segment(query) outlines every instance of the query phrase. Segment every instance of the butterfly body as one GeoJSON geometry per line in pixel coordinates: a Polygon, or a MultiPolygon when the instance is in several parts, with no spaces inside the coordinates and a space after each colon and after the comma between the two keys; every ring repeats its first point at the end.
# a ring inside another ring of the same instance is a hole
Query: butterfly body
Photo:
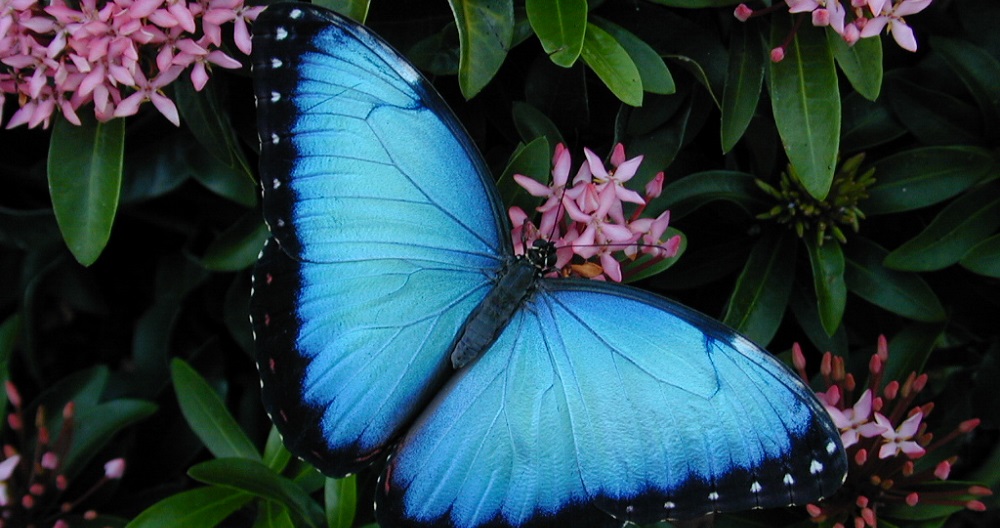
{"type": "Polygon", "coordinates": [[[290,450],[330,476],[344,476],[391,452],[376,492],[376,514],[382,526],[450,527],[613,526],[753,508],[802,504],[833,492],[843,480],[847,462],[835,427],[807,386],[772,356],[716,321],[663,298],[623,285],[540,277],[551,249],[532,248],[535,258],[514,257],[505,215],[490,175],[470,139],[430,85],[401,56],[364,28],[323,9],[301,3],[270,6],[255,22],[254,59],[265,217],[272,234],[254,270],[251,311],[264,405],[290,450]]]}

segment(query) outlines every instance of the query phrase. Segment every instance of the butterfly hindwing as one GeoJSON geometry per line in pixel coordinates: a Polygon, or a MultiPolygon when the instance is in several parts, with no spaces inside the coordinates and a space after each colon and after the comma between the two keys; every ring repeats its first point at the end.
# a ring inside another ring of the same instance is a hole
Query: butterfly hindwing
{"type": "Polygon", "coordinates": [[[265,406],[293,451],[329,474],[342,475],[365,466],[395,438],[435,392],[450,371],[448,352],[465,320],[487,293],[509,247],[505,220],[488,172],[467,135],[432,87],[398,54],[362,27],[308,4],[271,5],[255,22],[253,59],[259,123],[264,216],[273,235],[255,269],[251,310],[265,406]]]}
{"type": "Polygon", "coordinates": [[[378,489],[377,513],[384,527],[454,527],[596,526],[654,522],[666,518],[690,518],[714,511],[731,511],[801,504],[829,494],[841,485],[847,466],[837,432],[809,389],[773,357],[709,318],[655,296],[624,286],[562,280],[545,282],[511,322],[497,342],[467,369],[457,374],[406,435],[392,457],[378,489]]]}

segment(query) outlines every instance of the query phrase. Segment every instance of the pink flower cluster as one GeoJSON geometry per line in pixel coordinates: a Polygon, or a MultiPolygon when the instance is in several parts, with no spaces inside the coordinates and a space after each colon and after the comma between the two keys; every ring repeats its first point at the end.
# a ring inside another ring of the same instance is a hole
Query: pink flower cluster
{"type": "MultiPolygon", "coordinates": [[[[972,431],[979,425],[980,419],[966,420],[951,432],[936,440],[924,420],[933,410],[933,403],[914,405],[915,398],[926,386],[929,376],[913,372],[902,382],[893,379],[883,385],[885,368],[889,359],[888,342],[881,336],[875,353],[869,361],[868,385],[855,400],[855,393],[858,388],[853,375],[846,371],[843,358],[826,353],[821,362],[820,373],[829,389],[816,393],[841,433],[841,439],[851,462],[846,482],[839,492],[821,503],[808,505],[807,510],[816,523],[832,521],[835,528],[877,526],[878,509],[888,504],[904,504],[911,507],[921,504],[948,505],[982,511],[986,506],[977,498],[993,494],[987,487],[956,484],[954,489],[927,487],[926,483],[946,480],[958,457],[948,457],[934,465],[919,470],[914,461],[972,431]]],[[[808,382],[805,371],[806,361],[797,343],[793,348],[793,362],[801,377],[808,382]]]]}
{"type": "MultiPolygon", "coordinates": [[[[899,46],[909,51],[916,51],[917,45],[912,29],[906,23],[903,17],[917,13],[929,6],[932,0],[848,0],[849,7],[845,8],[841,0],[785,0],[790,13],[811,13],[813,26],[829,27],[842,36],[845,42],[852,45],[860,39],[877,36],[884,30],[891,34],[899,46]],[[847,21],[850,13],[851,20],[847,21]]],[[[755,12],[745,4],[740,4],[733,14],[742,22],[753,16],[770,12],[770,7],[755,12]]],[[[771,50],[771,60],[778,63],[784,56],[787,43],[771,50]]]]}
{"type": "Polygon", "coordinates": [[[537,210],[541,215],[538,227],[533,223],[530,216],[519,207],[511,207],[508,213],[513,225],[512,236],[517,254],[524,254],[536,239],[554,243],[557,259],[553,268],[563,275],[621,282],[623,278],[620,261],[637,258],[640,252],[651,256],[657,261],[676,256],[682,239],[676,235],[665,241],[661,239],[669,224],[669,210],[654,219],[639,217],[648,202],[661,194],[664,177],[662,171],[646,185],[644,197],[624,185],[634,176],[642,161],[642,156],[626,159],[623,145],[617,144],[611,156],[611,169],[606,168],[600,158],[589,149],[584,149],[586,160],[577,171],[571,186],[567,186],[572,163],[570,152],[564,145],[558,144],[553,157],[552,182],[547,186],[525,175],[514,175],[515,181],[533,196],[547,199],[537,210]],[[636,204],[636,210],[627,221],[624,215],[624,202],[636,204]]]}
{"type": "Polygon", "coordinates": [[[81,0],[78,5],[62,0],[41,3],[37,0],[0,0],[0,104],[5,94],[17,95],[19,107],[7,124],[8,128],[22,125],[47,127],[56,111],[73,124],[81,124],[76,110],[92,102],[96,118],[101,121],[135,114],[143,102],[150,101],[172,123],[179,126],[179,117],[175,104],[161,92],[190,67],[190,79],[196,90],[204,88],[212,66],[234,69],[242,64],[219,49],[223,41],[222,26],[233,22],[233,40],[242,53],[249,54],[251,45],[248,25],[264,7],[245,7],[243,0],[81,0]]]}

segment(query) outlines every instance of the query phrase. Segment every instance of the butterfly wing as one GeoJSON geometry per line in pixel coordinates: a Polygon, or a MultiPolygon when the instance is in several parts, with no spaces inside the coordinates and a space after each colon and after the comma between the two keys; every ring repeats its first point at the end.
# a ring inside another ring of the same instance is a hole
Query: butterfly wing
{"type": "Polygon", "coordinates": [[[516,315],[494,346],[451,381],[405,436],[389,462],[377,493],[377,512],[384,527],[429,527],[620,526],[625,520],[642,524],[668,518],[690,518],[714,511],[731,511],[801,504],[830,494],[843,483],[847,462],[836,428],[809,388],[772,356],[713,320],[654,295],[619,285],[564,280],[543,282],[531,300],[516,315]]]}
{"type": "Polygon", "coordinates": [[[258,106],[264,215],[272,234],[255,268],[251,310],[264,403],[289,448],[330,475],[342,475],[363,467],[389,443],[430,399],[450,372],[448,353],[459,329],[490,288],[503,254],[511,254],[501,207],[486,166],[461,126],[430,85],[390,47],[362,27],[325,10],[302,4],[271,5],[254,25],[254,77],[258,106]]]}

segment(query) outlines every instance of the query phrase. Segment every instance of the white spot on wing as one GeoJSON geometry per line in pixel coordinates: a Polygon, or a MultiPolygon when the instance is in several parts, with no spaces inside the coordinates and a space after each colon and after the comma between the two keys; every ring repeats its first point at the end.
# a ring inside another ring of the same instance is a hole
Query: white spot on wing
{"type": "Polygon", "coordinates": [[[817,460],[813,459],[810,464],[810,473],[815,475],[821,473],[824,468],[823,464],[817,460]]]}
{"type": "Polygon", "coordinates": [[[714,491],[708,495],[709,500],[713,501],[718,501],[719,497],[719,496],[718,492],[714,491]]]}
{"type": "Polygon", "coordinates": [[[826,446],[827,453],[832,455],[836,450],[836,446],[834,442],[830,441],[826,446]]]}
{"type": "Polygon", "coordinates": [[[281,100],[281,94],[275,91],[271,93],[270,102],[275,103],[281,100]]]}
{"type": "Polygon", "coordinates": [[[762,490],[762,486],[758,481],[754,481],[751,486],[750,489],[751,493],[757,494],[761,492],[762,490]]]}
{"type": "Polygon", "coordinates": [[[271,65],[273,69],[277,69],[282,67],[283,63],[280,59],[276,58],[272,58],[271,61],[271,65]]]}
{"type": "Polygon", "coordinates": [[[795,481],[791,474],[785,474],[783,480],[784,483],[789,486],[794,485],[795,481]]]}
{"type": "Polygon", "coordinates": [[[674,509],[676,505],[671,501],[666,501],[663,506],[665,510],[666,509],[674,509]]]}
{"type": "Polygon", "coordinates": [[[299,9],[294,9],[289,13],[290,18],[295,19],[297,19],[301,17],[303,13],[303,11],[299,9]]]}
{"type": "Polygon", "coordinates": [[[283,27],[278,27],[275,32],[275,36],[278,41],[284,40],[288,37],[288,33],[286,29],[283,27]]]}
{"type": "Polygon", "coordinates": [[[276,145],[280,142],[280,138],[276,133],[272,133],[271,136],[271,140],[272,144],[276,145]]]}

